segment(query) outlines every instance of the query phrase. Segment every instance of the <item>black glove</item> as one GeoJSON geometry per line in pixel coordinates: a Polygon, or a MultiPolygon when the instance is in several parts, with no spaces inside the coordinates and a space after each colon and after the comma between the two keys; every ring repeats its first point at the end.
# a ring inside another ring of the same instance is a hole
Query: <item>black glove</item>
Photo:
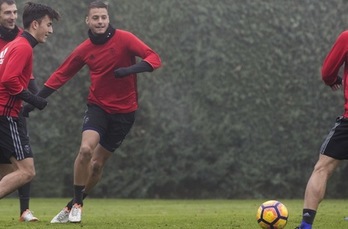
{"type": "Polygon", "coordinates": [[[332,85],[331,83],[330,87],[334,85],[342,85],[342,78],[339,76],[338,75],[336,80],[332,85]]]}
{"type": "Polygon", "coordinates": [[[29,113],[35,109],[35,108],[34,106],[30,104],[25,104],[27,105],[24,105],[21,111],[23,116],[28,118],[29,117],[29,113]]]}
{"type": "Polygon", "coordinates": [[[47,105],[47,100],[39,96],[33,94],[26,90],[23,90],[22,92],[16,95],[19,98],[28,103],[32,105],[40,110],[44,109],[47,105]]]}
{"type": "Polygon", "coordinates": [[[145,61],[141,61],[141,62],[135,64],[128,67],[121,67],[117,69],[114,70],[114,75],[116,78],[120,78],[133,74],[144,72],[149,72],[153,71],[153,69],[151,65],[145,61]]]}
{"type": "Polygon", "coordinates": [[[130,74],[128,70],[128,67],[120,67],[122,68],[115,69],[114,72],[114,76],[117,78],[121,78],[126,76],[130,74]]]}

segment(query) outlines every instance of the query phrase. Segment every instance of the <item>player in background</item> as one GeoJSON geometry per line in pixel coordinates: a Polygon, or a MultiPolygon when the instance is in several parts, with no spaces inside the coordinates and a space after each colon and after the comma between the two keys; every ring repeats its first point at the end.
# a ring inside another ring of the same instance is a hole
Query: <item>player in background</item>
{"type": "MultiPolygon", "coordinates": [[[[135,118],[135,112],[138,107],[137,78],[136,73],[150,72],[160,67],[161,61],[158,55],[151,48],[130,32],[114,28],[109,24],[108,5],[100,0],[90,3],[85,21],[89,29],[88,34],[89,38],[76,47],[72,52],[50,77],[38,94],[45,98],[65,84],[69,80],[83,67],[87,65],[89,69],[91,83],[89,89],[87,109],[85,113],[82,129],[82,138],[80,148],[74,164],[74,196],[64,209],[53,218],[51,223],[81,222],[83,200],[101,178],[103,169],[106,162],[115,150],[119,147],[133,125],[135,118]],[[142,58],[140,62],[136,62],[136,57],[142,58]]],[[[27,113],[34,109],[29,105],[24,107],[27,113]]]]}
{"type": "MultiPolygon", "coordinates": [[[[0,50],[8,43],[13,40],[21,34],[22,34],[23,30],[16,25],[16,22],[18,15],[16,3],[14,0],[0,0],[0,50]]],[[[20,203],[20,216],[19,221],[31,222],[38,221],[38,220],[29,209],[31,182],[28,183],[17,189],[20,203]]],[[[0,178],[6,174],[14,170],[14,168],[11,163],[10,160],[0,154],[0,178]]],[[[33,76],[29,82],[28,90],[35,95],[38,91],[38,88],[33,76]]],[[[19,117],[20,121],[26,126],[26,122],[25,118],[20,112],[19,117]]]]}
{"type": "MultiPolygon", "coordinates": [[[[0,54],[0,155],[11,162],[14,169],[3,175],[0,181],[0,198],[2,198],[30,182],[35,175],[35,170],[33,156],[30,146],[25,123],[19,116],[23,101],[30,103],[39,109],[43,109],[47,104],[46,100],[33,94],[28,90],[29,82],[32,76],[33,54],[33,48],[39,43],[44,43],[49,35],[53,33],[52,22],[53,19],[58,20],[60,16],[57,12],[48,6],[36,3],[29,2],[24,6],[23,17],[24,32],[3,47],[0,54]]],[[[11,14],[9,19],[5,20],[15,27],[14,22],[15,15],[17,12],[15,5],[6,3],[10,7],[3,14],[11,14]]],[[[31,217],[25,215],[23,219],[25,221],[34,219],[31,213],[31,217]]],[[[0,29],[5,31],[5,28],[0,29]]],[[[0,34],[5,36],[5,33],[0,34]]]]}
{"type": "Polygon", "coordinates": [[[316,213],[320,203],[324,197],[328,180],[336,169],[342,160],[348,160],[348,86],[346,83],[348,72],[348,31],[345,31],[340,34],[324,61],[321,72],[324,83],[330,87],[334,92],[343,86],[345,101],[344,108],[344,112],[342,116],[337,118],[333,127],[322,144],[318,161],[316,163],[307,184],[304,197],[304,203],[302,221],[298,229],[312,229],[312,225],[314,221],[316,213]],[[338,74],[340,69],[344,64],[344,73],[343,80],[338,74]]]}

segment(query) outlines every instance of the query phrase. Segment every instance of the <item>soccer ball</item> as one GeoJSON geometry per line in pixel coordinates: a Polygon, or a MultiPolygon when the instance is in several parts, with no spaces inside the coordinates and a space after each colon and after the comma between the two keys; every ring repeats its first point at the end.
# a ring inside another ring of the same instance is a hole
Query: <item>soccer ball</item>
{"type": "Polygon", "coordinates": [[[286,226],[289,214],[287,209],[285,205],[278,201],[274,200],[270,200],[265,202],[258,208],[256,216],[257,221],[260,227],[264,229],[282,229],[286,226]]]}

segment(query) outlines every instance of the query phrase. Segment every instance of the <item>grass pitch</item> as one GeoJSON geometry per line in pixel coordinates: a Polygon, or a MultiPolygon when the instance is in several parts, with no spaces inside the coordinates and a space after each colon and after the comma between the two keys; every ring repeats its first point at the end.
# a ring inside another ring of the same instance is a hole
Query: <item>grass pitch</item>
{"type": "MultiPolygon", "coordinates": [[[[95,229],[154,229],[158,228],[173,229],[260,229],[255,218],[257,209],[260,204],[267,200],[147,200],[97,199],[89,198],[85,200],[85,205],[83,211],[82,223],[78,224],[50,224],[50,221],[64,206],[69,199],[53,199],[33,198],[31,201],[31,208],[40,221],[32,223],[22,223],[18,222],[19,214],[19,203],[17,198],[5,198],[0,201],[0,228],[7,228],[20,229],[24,228],[41,229],[68,229],[72,228],[95,229]]],[[[314,226],[315,229],[333,229],[348,228],[348,221],[343,220],[344,216],[348,216],[348,201],[344,200],[324,200],[321,205],[314,226]]],[[[303,200],[279,200],[286,205],[289,211],[289,219],[286,229],[292,229],[299,225],[301,218],[302,206],[303,200]]]]}

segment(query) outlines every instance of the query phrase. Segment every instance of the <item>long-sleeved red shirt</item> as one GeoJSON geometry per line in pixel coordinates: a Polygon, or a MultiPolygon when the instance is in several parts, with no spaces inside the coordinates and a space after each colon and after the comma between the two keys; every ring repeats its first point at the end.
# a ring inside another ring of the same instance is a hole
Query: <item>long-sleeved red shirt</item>
{"type": "Polygon", "coordinates": [[[341,33],[334,44],[330,51],[324,60],[321,72],[322,72],[322,78],[326,85],[330,85],[334,84],[337,79],[340,68],[344,64],[344,74],[342,78],[343,80],[343,86],[345,102],[344,107],[345,111],[343,116],[348,118],[348,85],[346,82],[348,75],[348,30],[341,33]]]}
{"type": "Polygon", "coordinates": [[[0,55],[0,116],[7,116],[18,117],[18,115],[22,105],[22,100],[14,96],[18,94],[23,91],[22,90],[27,88],[29,81],[32,76],[33,53],[33,49],[29,42],[26,38],[22,37],[17,37],[14,41],[9,43],[2,48],[0,55]]]}
{"type": "Polygon", "coordinates": [[[89,89],[88,102],[99,106],[108,113],[126,113],[134,111],[138,108],[137,78],[135,74],[121,78],[115,78],[114,74],[114,70],[120,67],[127,67],[136,63],[136,57],[139,57],[151,65],[153,69],[159,68],[161,64],[159,56],[149,47],[143,42],[131,33],[123,30],[116,30],[115,34],[105,44],[99,45],[93,44],[90,39],[86,40],[75,49],[49,78],[44,85],[56,90],[62,86],[76,74],[83,66],[87,65],[89,69],[91,83],[89,89]]]}

